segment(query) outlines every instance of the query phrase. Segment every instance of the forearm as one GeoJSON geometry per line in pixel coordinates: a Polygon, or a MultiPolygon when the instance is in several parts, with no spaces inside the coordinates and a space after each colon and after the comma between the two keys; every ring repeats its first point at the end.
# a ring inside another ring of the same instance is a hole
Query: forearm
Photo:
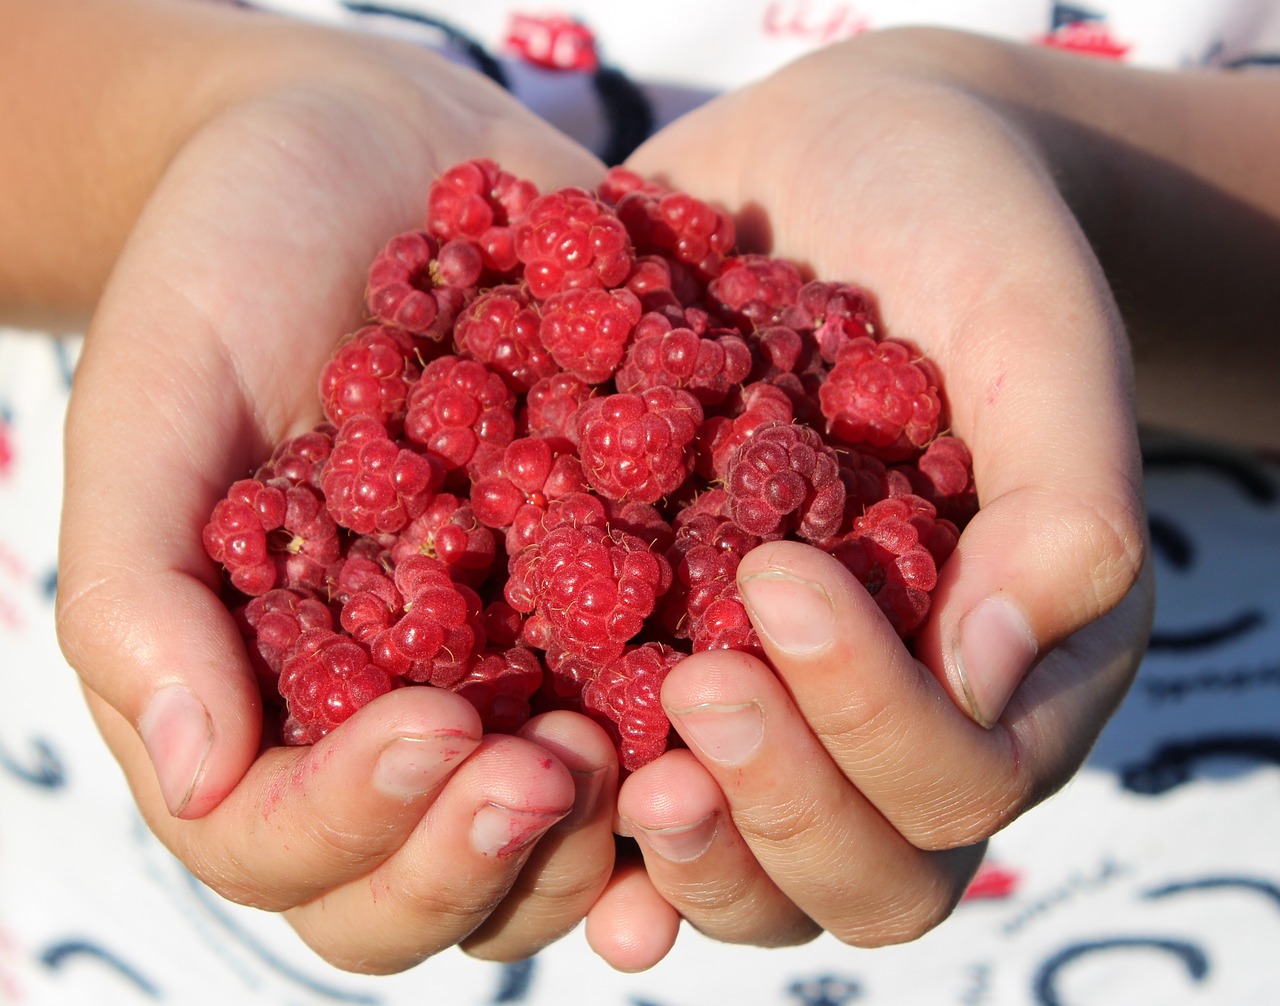
{"type": "Polygon", "coordinates": [[[1280,369],[1280,342],[1274,336],[1280,301],[1280,192],[1275,166],[1280,163],[1280,75],[1261,71],[1143,71],[1100,60],[947,32],[909,30],[881,40],[880,59],[910,74],[962,89],[994,108],[1041,156],[1100,258],[1125,317],[1138,369],[1139,410],[1143,420],[1255,444],[1280,446],[1280,407],[1272,388],[1280,369]]]}

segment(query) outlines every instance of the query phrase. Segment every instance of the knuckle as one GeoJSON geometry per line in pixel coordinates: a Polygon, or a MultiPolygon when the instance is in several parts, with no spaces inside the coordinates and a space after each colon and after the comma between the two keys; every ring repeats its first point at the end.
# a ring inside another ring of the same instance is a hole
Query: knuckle
{"type": "Polygon", "coordinates": [[[803,839],[807,841],[823,835],[831,829],[833,823],[814,798],[801,793],[765,806],[744,809],[735,814],[735,824],[750,844],[763,843],[773,847],[782,847],[803,839]]]}
{"type": "Polygon", "coordinates": [[[914,942],[931,932],[949,917],[958,903],[963,890],[945,871],[922,871],[927,878],[896,892],[894,897],[866,906],[857,918],[843,921],[828,929],[834,937],[847,945],[863,948],[874,948],[914,942]]]}
{"type": "Polygon", "coordinates": [[[1092,556],[1092,580],[1096,593],[1098,614],[1110,610],[1138,583],[1147,559],[1147,536],[1145,516],[1138,496],[1101,495],[1083,501],[1077,518],[1087,527],[1088,554],[1092,556]]]}

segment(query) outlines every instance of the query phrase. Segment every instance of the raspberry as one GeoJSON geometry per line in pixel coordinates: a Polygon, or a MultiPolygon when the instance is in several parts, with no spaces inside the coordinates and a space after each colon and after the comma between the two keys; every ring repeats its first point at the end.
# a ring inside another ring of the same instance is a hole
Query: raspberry
{"type": "Polygon", "coordinates": [[[651,552],[641,539],[623,532],[596,527],[562,524],[550,530],[540,541],[525,548],[513,559],[505,592],[506,601],[519,612],[535,611],[547,620],[557,642],[565,649],[604,662],[620,657],[627,642],[637,635],[671,581],[671,568],[664,556],[651,552]]]}
{"type": "Polygon", "coordinates": [[[760,429],[737,449],[729,461],[726,477],[729,515],[746,531],[764,537],[774,537],[793,530],[803,538],[815,542],[837,533],[844,515],[845,487],[839,476],[839,458],[815,430],[800,424],[775,423],[760,429]]]}
{"type": "Polygon", "coordinates": [[[477,158],[452,167],[432,182],[428,189],[425,227],[430,234],[442,240],[465,238],[472,240],[479,248],[486,268],[500,272],[511,272],[518,265],[511,222],[521,215],[538,194],[534,184],[503,170],[491,159],[477,158]]]}
{"type": "Polygon", "coordinates": [[[226,497],[215,505],[202,537],[208,555],[224,566],[234,587],[251,596],[261,595],[278,586],[318,589],[323,585],[326,569],[339,555],[337,528],[317,494],[307,485],[290,485],[285,481],[266,483],[256,480],[239,480],[231,486],[226,497]]]}
{"type": "Polygon", "coordinates": [[[331,609],[317,598],[301,591],[284,588],[276,588],[252,599],[242,610],[244,625],[251,632],[254,644],[253,653],[260,657],[267,671],[274,675],[279,675],[285,658],[303,632],[312,629],[333,630],[334,622],[331,609]]]}
{"type": "Polygon", "coordinates": [[[392,690],[393,682],[386,669],[371,660],[369,654],[359,643],[330,629],[312,628],[302,633],[283,662],[279,678],[279,689],[296,728],[286,731],[286,739],[295,743],[314,743],[375,698],[392,690]]]}
{"type": "Polygon", "coordinates": [[[254,474],[253,478],[264,483],[280,478],[292,484],[306,484],[317,490],[321,489],[320,477],[323,467],[331,452],[336,428],[332,424],[324,423],[311,430],[286,439],[277,444],[267,462],[260,466],[254,474]]]}
{"type": "Polygon", "coordinates": [[[452,686],[452,690],[468,699],[480,714],[483,729],[487,732],[515,733],[530,717],[530,700],[542,683],[544,671],[541,662],[533,650],[519,645],[503,650],[490,650],[479,657],[464,678],[452,686]]]}
{"type": "Polygon", "coordinates": [[[751,370],[752,358],[745,342],[737,335],[727,334],[716,337],[701,337],[690,328],[672,328],[664,332],[655,332],[633,340],[614,380],[619,391],[632,392],[662,386],[688,389],[704,406],[724,401],[733,386],[745,380],[751,370]]]}
{"type": "Polygon", "coordinates": [[[526,546],[540,542],[550,530],[563,524],[578,528],[587,527],[607,529],[609,525],[608,514],[603,498],[587,492],[574,491],[547,501],[545,508],[531,505],[519,506],[511,525],[507,530],[505,545],[512,562],[526,546]]]}
{"type": "Polygon", "coordinates": [[[765,655],[757,633],[752,624],[735,586],[732,590],[710,602],[696,626],[693,636],[693,648],[696,653],[716,649],[729,649],[752,654],[764,660],[765,655]]]}
{"type": "Polygon", "coordinates": [[[403,599],[402,609],[388,627],[376,633],[369,641],[370,652],[379,663],[393,673],[413,682],[428,682],[439,687],[451,687],[465,676],[476,653],[483,645],[482,604],[475,592],[465,585],[455,583],[442,563],[427,556],[415,555],[404,559],[394,570],[394,584],[403,599]]]}
{"type": "Polygon", "coordinates": [[[748,331],[781,322],[796,303],[804,281],[799,269],[787,261],[760,254],[745,254],[726,259],[720,272],[708,285],[708,298],[714,307],[748,331]]]}
{"type": "Polygon", "coordinates": [[[664,602],[663,618],[670,630],[676,637],[695,640],[695,648],[714,648],[710,645],[698,647],[696,642],[719,636],[723,630],[723,610],[720,619],[706,623],[707,612],[717,602],[725,600],[741,605],[736,583],[736,570],[743,556],[760,543],[761,538],[744,530],[727,516],[716,513],[704,501],[703,512],[684,511],[693,514],[682,521],[667,555],[673,566],[673,586],[664,602]]]}
{"type": "Polygon", "coordinates": [[[512,525],[521,506],[530,506],[544,512],[549,501],[586,488],[579,459],[565,449],[571,447],[568,442],[545,438],[529,437],[516,439],[504,449],[501,461],[492,473],[477,478],[472,487],[471,496],[477,518],[489,527],[504,528],[512,525]]]}
{"type": "Polygon", "coordinates": [[[906,495],[883,500],[871,506],[864,515],[855,521],[853,530],[833,547],[832,552],[853,574],[874,598],[897,633],[905,639],[913,634],[925,620],[930,606],[930,593],[936,584],[938,568],[953,548],[957,537],[956,528],[948,521],[938,518],[932,504],[920,497],[906,495]]]}
{"type": "Polygon", "coordinates": [[[668,749],[671,724],[660,701],[660,690],[665,677],[684,655],[660,643],[651,642],[631,648],[617,661],[603,667],[584,685],[581,695],[585,708],[602,716],[617,732],[621,767],[627,771],[633,771],[652,761],[668,749]]]}
{"type": "Polygon", "coordinates": [[[865,447],[886,461],[904,460],[917,454],[936,435],[942,418],[937,379],[932,369],[910,345],[894,340],[875,341],[868,336],[851,339],[840,349],[834,365],[818,394],[831,433],[845,442],[865,447]]]}
{"type": "Polygon", "coordinates": [[[524,392],[539,380],[556,374],[560,369],[543,345],[539,335],[540,316],[522,287],[508,284],[495,287],[478,295],[459,315],[455,327],[455,339],[459,354],[480,361],[503,376],[513,391],[524,392]]]}
{"type": "Polygon", "coordinates": [[[692,446],[703,418],[701,406],[687,391],[658,387],[638,393],[619,393],[589,400],[580,407],[577,418],[579,452],[585,476],[594,489],[612,499],[654,503],[679,488],[691,472],[694,460],[692,446]]]}
{"type": "Polygon", "coordinates": [[[943,435],[934,439],[912,466],[902,466],[915,494],[928,499],[942,516],[961,526],[968,522],[978,510],[978,501],[973,479],[972,458],[967,446],[957,437],[943,435]]]}
{"type": "Polygon", "coordinates": [[[816,281],[806,282],[797,295],[798,316],[804,319],[806,327],[811,333],[822,359],[829,363],[835,360],[841,348],[852,339],[865,336],[875,338],[882,328],[874,301],[867,291],[852,284],[816,281]]]}
{"type": "Polygon", "coordinates": [[[594,389],[591,384],[572,374],[562,372],[540,380],[530,387],[525,399],[526,408],[525,425],[530,436],[551,437],[561,437],[576,442],[577,432],[575,414],[580,405],[594,394],[594,389]]]}
{"type": "Polygon", "coordinates": [[[473,586],[483,583],[494,564],[497,547],[493,532],[478,520],[471,503],[449,493],[439,493],[424,512],[401,531],[390,550],[392,562],[398,564],[412,555],[423,555],[439,560],[445,567],[453,580],[473,586]]]}
{"type": "Polygon", "coordinates": [[[634,257],[630,239],[623,224],[606,206],[585,190],[568,187],[536,197],[527,207],[515,228],[515,251],[524,268],[525,279],[535,297],[542,300],[557,292],[574,289],[608,289],[620,285],[629,274],[634,257]]]}
{"type": "Polygon", "coordinates": [[[697,469],[699,474],[710,480],[724,479],[734,452],[761,428],[778,422],[789,423],[795,418],[791,399],[778,387],[762,382],[749,385],[743,389],[739,404],[740,412],[734,417],[719,415],[707,418],[698,432],[697,469]]]}
{"type": "Polygon", "coordinates": [[[400,446],[388,436],[385,428],[374,417],[360,416],[348,421],[337,433],[331,455],[322,473],[322,484],[329,511],[340,525],[361,534],[397,532],[423,513],[440,486],[443,475],[441,466],[427,457],[400,446]]]}
{"type": "Polygon", "coordinates": [[[412,231],[394,236],[375,258],[369,269],[365,298],[370,312],[375,319],[430,338],[440,338],[452,323],[468,296],[468,290],[479,278],[479,256],[455,242],[448,255],[426,232],[412,231]]]}
{"type": "Polygon", "coordinates": [[[418,367],[407,359],[407,348],[382,325],[364,326],[339,345],[321,372],[320,395],[326,418],[337,427],[354,415],[370,415],[386,426],[396,417],[402,416],[409,386],[419,375],[418,367]]]}
{"type": "Polygon", "coordinates": [[[692,267],[705,278],[717,275],[735,243],[736,233],[732,218],[707,204],[683,192],[669,192],[658,195],[638,190],[626,193],[615,206],[618,216],[626,227],[638,252],[668,254],[678,261],[692,267]]]}
{"type": "Polygon", "coordinates": [[[440,459],[446,470],[463,469],[471,462],[482,442],[501,449],[515,437],[515,397],[500,375],[477,361],[446,355],[431,361],[423,370],[421,377],[410,392],[405,420],[405,436],[440,459]]]}
{"type": "Polygon", "coordinates": [[[615,207],[629,193],[638,192],[653,196],[660,196],[669,191],[666,187],[651,179],[646,178],[627,168],[620,166],[612,166],[607,170],[596,191],[599,198],[607,204],[615,207]]]}
{"type": "Polygon", "coordinates": [[[611,378],[623,358],[626,345],[641,315],[640,300],[628,290],[588,290],[567,290],[550,296],[543,303],[539,337],[558,366],[587,383],[598,384],[611,378]]]}

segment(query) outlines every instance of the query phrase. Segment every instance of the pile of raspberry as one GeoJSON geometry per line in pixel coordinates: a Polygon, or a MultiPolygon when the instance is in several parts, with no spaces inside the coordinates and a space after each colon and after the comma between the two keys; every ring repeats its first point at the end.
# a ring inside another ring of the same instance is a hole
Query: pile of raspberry
{"type": "Polygon", "coordinates": [[[808,279],[788,260],[737,250],[733,220],[713,205],[622,169],[612,169],[595,191],[569,187],[544,193],[487,159],[458,163],[430,185],[422,229],[393,236],[369,266],[366,325],[342,338],[318,379],[324,423],[285,440],[213,507],[203,544],[226,573],[225,599],[239,621],[283,744],[312,744],[369,701],[395,688],[422,685],[455,690],[474,703],[488,731],[514,732],[532,715],[551,709],[581,710],[612,731],[624,770],[635,770],[676,742],[658,697],[663,678],[682,655],[727,647],[764,655],[735,585],[739,559],[758,544],[783,537],[808,542],[834,555],[864,584],[898,634],[909,642],[926,617],[939,569],[977,506],[969,451],[948,429],[938,372],[912,345],[886,335],[870,293],[852,284],[808,279]]]}

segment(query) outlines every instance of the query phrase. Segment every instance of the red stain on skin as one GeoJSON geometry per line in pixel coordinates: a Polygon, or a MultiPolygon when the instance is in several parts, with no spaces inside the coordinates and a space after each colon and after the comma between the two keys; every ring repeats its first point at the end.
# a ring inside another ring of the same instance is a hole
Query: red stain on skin
{"type": "Polygon", "coordinates": [[[1001,371],[996,377],[990,386],[986,398],[987,405],[995,405],[999,398],[1006,378],[1005,372],[1001,371]]]}
{"type": "Polygon", "coordinates": [[[545,758],[540,761],[541,766],[544,770],[548,770],[552,769],[555,763],[553,759],[549,758],[545,758]]]}

